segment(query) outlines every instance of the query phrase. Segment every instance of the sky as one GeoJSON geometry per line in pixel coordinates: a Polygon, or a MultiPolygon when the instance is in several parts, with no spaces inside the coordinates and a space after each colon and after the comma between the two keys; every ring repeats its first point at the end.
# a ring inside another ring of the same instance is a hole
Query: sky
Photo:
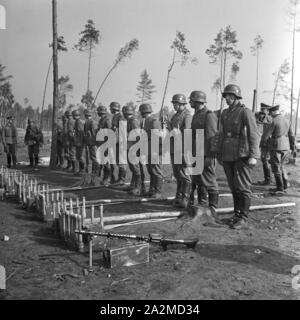
{"type": "MultiPolygon", "coordinates": [[[[208,108],[216,109],[216,97],[211,88],[219,72],[218,66],[211,64],[205,51],[213,41],[220,29],[230,25],[237,32],[238,48],[243,54],[239,72],[234,82],[241,87],[244,104],[251,108],[256,77],[256,58],[251,55],[250,48],[255,37],[260,34],[264,40],[263,48],[261,52],[260,75],[258,96],[259,102],[272,103],[272,94],[264,92],[274,88],[274,73],[286,58],[291,58],[292,36],[287,23],[286,12],[289,0],[109,0],[58,0],[58,34],[63,35],[69,52],[59,54],[59,76],[69,76],[74,89],[67,103],[80,103],[81,97],[86,91],[87,85],[88,55],[73,49],[88,19],[92,19],[101,34],[101,41],[94,52],[91,67],[91,90],[95,93],[114,61],[120,48],[133,38],[139,39],[139,50],[134,53],[132,57],[113,71],[97,101],[107,105],[112,101],[118,101],[123,105],[128,102],[137,100],[136,90],[142,71],[146,68],[156,88],[153,98],[154,111],[160,108],[168,68],[172,58],[172,51],[170,47],[178,29],[186,35],[186,44],[192,56],[198,58],[198,65],[175,66],[172,72],[165,103],[171,108],[170,100],[173,94],[182,93],[188,96],[192,90],[201,90],[206,92],[208,99],[208,108]]],[[[0,30],[0,63],[6,66],[6,73],[12,75],[13,92],[17,101],[23,104],[25,96],[34,108],[41,107],[45,78],[51,55],[49,45],[52,41],[52,21],[51,0],[0,0],[0,4],[6,8],[6,30],[0,30]]],[[[295,94],[297,95],[300,84],[300,34],[297,34],[295,94]]],[[[45,106],[52,103],[52,72],[48,84],[45,106]]],[[[286,102],[281,105],[287,110],[290,102],[286,102]]]]}

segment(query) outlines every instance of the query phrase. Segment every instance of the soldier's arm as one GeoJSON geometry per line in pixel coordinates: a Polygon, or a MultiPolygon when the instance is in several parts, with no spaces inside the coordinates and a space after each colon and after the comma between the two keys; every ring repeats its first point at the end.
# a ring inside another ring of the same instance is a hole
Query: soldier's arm
{"type": "Polygon", "coordinates": [[[160,121],[156,118],[153,118],[152,127],[152,129],[161,129],[161,125],[160,121]]]}
{"type": "Polygon", "coordinates": [[[191,129],[192,120],[192,116],[189,112],[185,118],[184,123],[184,128],[187,129],[191,129]]]}
{"type": "Polygon", "coordinates": [[[251,110],[245,107],[244,111],[243,115],[244,115],[243,119],[243,123],[244,123],[247,129],[247,133],[249,146],[249,157],[252,158],[258,159],[259,157],[259,149],[260,135],[258,130],[257,127],[255,118],[251,110]]]}
{"type": "Polygon", "coordinates": [[[295,149],[295,136],[292,130],[291,126],[289,126],[288,137],[289,138],[290,150],[294,151],[295,149]]]}
{"type": "Polygon", "coordinates": [[[217,131],[218,120],[217,115],[213,112],[209,112],[207,115],[205,127],[205,136],[206,142],[208,145],[208,150],[207,148],[208,153],[208,157],[209,155],[212,157],[216,155],[211,153],[211,148],[213,142],[213,138],[214,140],[216,136],[218,129],[217,131]]]}

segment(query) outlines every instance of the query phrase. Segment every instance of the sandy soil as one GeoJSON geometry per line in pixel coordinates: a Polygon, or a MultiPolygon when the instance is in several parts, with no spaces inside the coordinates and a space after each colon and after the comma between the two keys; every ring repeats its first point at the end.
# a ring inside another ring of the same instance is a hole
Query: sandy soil
{"type": "MultiPolygon", "coordinates": [[[[0,241],[0,264],[5,266],[8,278],[6,291],[0,291],[0,299],[183,299],[187,300],[196,299],[300,299],[300,290],[292,289],[292,268],[300,263],[300,176],[299,165],[287,167],[293,186],[284,197],[267,196],[253,199],[253,204],[263,204],[289,202],[297,202],[297,207],[252,212],[248,228],[239,231],[222,228],[204,227],[199,219],[191,221],[179,219],[160,223],[151,223],[114,229],[113,231],[140,234],[159,233],[173,238],[195,237],[200,238],[197,247],[193,250],[182,247],[170,247],[165,252],[156,244],[150,245],[150,263],[115,269],[104,268],[101,248],[96,245],[94,257],[95,271],[85,276],[84,271],[88,264],[88,253],[83,254],[69,250],[46,223],[39,222],[32,213],[24,211],[13,199],[8,199],[0,203],[0,239],[5,235],[9,236],[9,241],[0,241]]],[[[36,171],[22,168],[39,179],[52,185],[67,187],[80,182],[78,178],[62,171],[51,171],[45,167],[36,171]]],[[[108,206],[105,214],[174,210],[166,203],[147,203],[138,205],[126,205],[108,206]]],[[[101,198],[125,198],[126,193],[119,191],[101,188],[87,193],[77,192],[73,195],[85,196],[89,199],[101,198]]],[[[176,186],[170,180],[170,172],[167,167],[166,175],[168,179],[164,186],[164,195],[173,195],[176,186]]],[[[229,192],[222,168],[218,168],[219,181],[222,192],[229,192]]],[[[232,207],[231,198],[221,198],[220,207],[232,207]]],[[[260,164],[253,174],[253,180],[261,179],[262,172],[260,164]]],[[[266,192],[267,188],[254,186],[254,192],[266,192]]]]}

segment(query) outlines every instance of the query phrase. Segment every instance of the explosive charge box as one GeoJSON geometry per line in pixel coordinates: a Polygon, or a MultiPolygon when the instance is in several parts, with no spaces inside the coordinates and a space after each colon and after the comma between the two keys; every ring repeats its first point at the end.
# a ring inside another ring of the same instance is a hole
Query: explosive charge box
{"type": "Polygon", "coordinates": [[[126,245],[121,247],[109,247],[104,250],[103,255],[104,261],[107,267],[112,268],[124,266],[131,266],[149,262],[149,243],[144,243],[126,245]]]}

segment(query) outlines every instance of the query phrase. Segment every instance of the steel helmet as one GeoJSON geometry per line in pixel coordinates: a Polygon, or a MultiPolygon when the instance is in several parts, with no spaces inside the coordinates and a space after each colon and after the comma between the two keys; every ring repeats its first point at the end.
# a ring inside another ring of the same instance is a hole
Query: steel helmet
{"type": "Polygon", "coordinates": [[[70,111],[71,110],[67,110],[67,112],[66,110],[64,114],[67,118],[68,117],[72,115],[70,111]]]}
{"type": "Polygon", "coordinates": [[[195,91],[191,92],[189,99],[194,102],[199,102],[204,103],[208,102],[206,100],[206,94],[202,91],[195,91]]]}
{"type": "Polygon", "coordinates": [[[140,114],[141,113],[152,113],[152,108],[150,104],[144,103],[146,104],[141,104],[139,107],[140,114]]]}
{"type": "Polygon", "coordinates": [[[134,114],[134,108],[131,106],[124,106],[122,109],[123,114],[127,114],[130,115],[134,114]]]}
{"type": "Polygon", "coordinates": [[[239,86],[231,84],[230,84],[225,87],[223,92],[222,95],[225,99],[225,95],[227,94],[231,94],[235,95],[237,99],[242,99],[241,92],[241,90],[239,86]]]}
{"type": "Polygon", "coordinates": [[[185,95],[181,94],[175,94],[173,97],[171,102],[173,103],[176,102],[182,104],[187,104],[187,101],[185,95]]]}
{"type": "Polygon", "coordinates": [[[119,111],[120,111],[121,107],[119,103],[117,102],[111,102],[109,107],[114,110],[119,111]]]}
{"type": "Polygon", "coordinates": [[[80,114],[78,110],[73,110],[72,113],[73,116],[80,116],[80,114]]]}
{"type": "Polygon", "coordinates": [[[107,109],[106,106],[100,105],[99,105],[97,109],[97,111],[99,114],[103,114],[107,113],[107,109]]]}
{"type": "Polygon", "coordinates": [[[87,116],[91,116],[92,114],[90,110],[86,109],[84,111],[84,115],[87,116]]]}

